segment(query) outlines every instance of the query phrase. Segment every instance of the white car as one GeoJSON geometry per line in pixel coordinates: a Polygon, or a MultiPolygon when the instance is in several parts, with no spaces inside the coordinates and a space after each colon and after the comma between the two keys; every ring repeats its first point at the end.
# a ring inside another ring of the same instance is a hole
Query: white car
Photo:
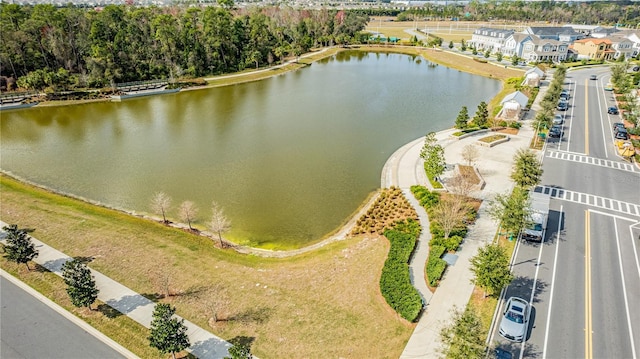
{"type": "Polygon", "coordinates": [[[556,114],[553,120],[553,125],[560,125],[564,123],[564,116],[559,114],[556,114]]]}
{"type": "Polygon", "coordinates": [[[530,317],[531,308],[529,303],[524,299],[517,297],[510,297],[507,302],[502,317],[499,328],[499,334],[506,339],[516,342],[521,342],[526,340],[526,335],[530,317]]]}

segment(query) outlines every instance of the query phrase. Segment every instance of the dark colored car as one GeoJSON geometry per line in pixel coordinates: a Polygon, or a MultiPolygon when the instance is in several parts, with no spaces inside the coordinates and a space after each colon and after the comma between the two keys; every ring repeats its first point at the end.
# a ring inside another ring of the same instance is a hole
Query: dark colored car
{"type": "Polygon", "coordinates": [[[635,72],[640,71],[640,66],[635,66],[632,68],[632,72],[633,71],[635,72]]]}
{"type": "Polygon", "coordinates": [[[590,75],[590,80],[597,80],[597,75],[593,74],[594,75],[590,75]]]}
{"type": "Polygon", "coordinates": [[[560,101],[557,106],[557,110],[562,111],[567,111],[568,109],[568,102],[566,101],[560,101]]]}
{"type": "Polygon", "coordinates": [[[551,138],[561,138],[562,136],[562,127],[560,126],[551,126],[553,127],[549,130],[548,135],[551,138]]]}
{"type": "Polygon", "coordinates": [[[621,123],[617,122],[619,123],[614,123],[613,126],[613,130],[616,131],[621,128],[624,129],[625,129],[625,127],[623,123],[621,123]]]}
{"type": "Polygon", "coordinates": [[[619,129],[615,134],[615,139],[627,140],[629,139],[629,135],[627,131],[623,129],[619,129]]]}
{"type": "Polygon", "coordinates": [[[607,113],[608,111],[608,115],[609,114],[617,115],[619,112],[617,108],[618,107],[612,106],[610,108],[609,106],[607,113]]]}
{"type": "Polygon", "coordinates": [[[559,96],[561,100],[568,100],[570,96],[568,90],[564,89],[562,91],[559,96]]]}

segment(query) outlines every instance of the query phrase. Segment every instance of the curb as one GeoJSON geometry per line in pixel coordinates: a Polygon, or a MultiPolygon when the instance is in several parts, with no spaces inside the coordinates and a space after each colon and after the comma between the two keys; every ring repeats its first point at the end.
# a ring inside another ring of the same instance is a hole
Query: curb
{"type": "Polygon", "coordinates": [[[122,355],[126,358],[139,359],[139,357],[87,323],[52,301],[28,285],[2,269],[0,269],[0,276],[5,278],[61,315],[88,333],[92,335],[122,355]]]}

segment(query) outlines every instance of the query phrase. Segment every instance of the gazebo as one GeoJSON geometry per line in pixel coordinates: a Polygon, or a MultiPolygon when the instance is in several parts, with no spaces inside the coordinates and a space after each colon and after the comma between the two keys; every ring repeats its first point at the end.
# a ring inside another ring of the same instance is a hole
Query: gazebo
{"type": "Polygon", "coordinates": [[[522,112],[526,107],[528,103],[528,97],[523,93],[519,91],[516,91],[506,96],[505,96],[501,102],[502,108],[498,114],[496,118],[506,120],[519,120],[521,116],[522,112]]]}

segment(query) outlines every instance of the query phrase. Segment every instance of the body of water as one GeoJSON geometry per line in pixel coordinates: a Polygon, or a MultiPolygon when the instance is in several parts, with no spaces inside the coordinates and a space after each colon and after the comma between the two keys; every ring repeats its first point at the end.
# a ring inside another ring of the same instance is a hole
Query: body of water
{"type": "Polygon", "coordinates": [[[431,64],[418,57],[396,54],[344,52],[303,69],[261,81],[218,88],[128,100],[118,103],[106,102],[13,111],[1,114],[1,169],[42,185],[125,209],[150,213],[149,205],[153,192],[164,191],[173,198],[170,217],[177,221],[177,206],[184,200],[194,200],[200,209],[198,225],[208,222],[212,200],[220,205],[233,223],[229,238],[240,243],[271,248],[294,248],[317,241],[339,227],[380,184],[381,169],[389,156],[400,146],[429,132],[451,127],[462,105],[467,106],[472,117],[479,102],[491,99],[501,88],[501,82],[431,64]]]}

